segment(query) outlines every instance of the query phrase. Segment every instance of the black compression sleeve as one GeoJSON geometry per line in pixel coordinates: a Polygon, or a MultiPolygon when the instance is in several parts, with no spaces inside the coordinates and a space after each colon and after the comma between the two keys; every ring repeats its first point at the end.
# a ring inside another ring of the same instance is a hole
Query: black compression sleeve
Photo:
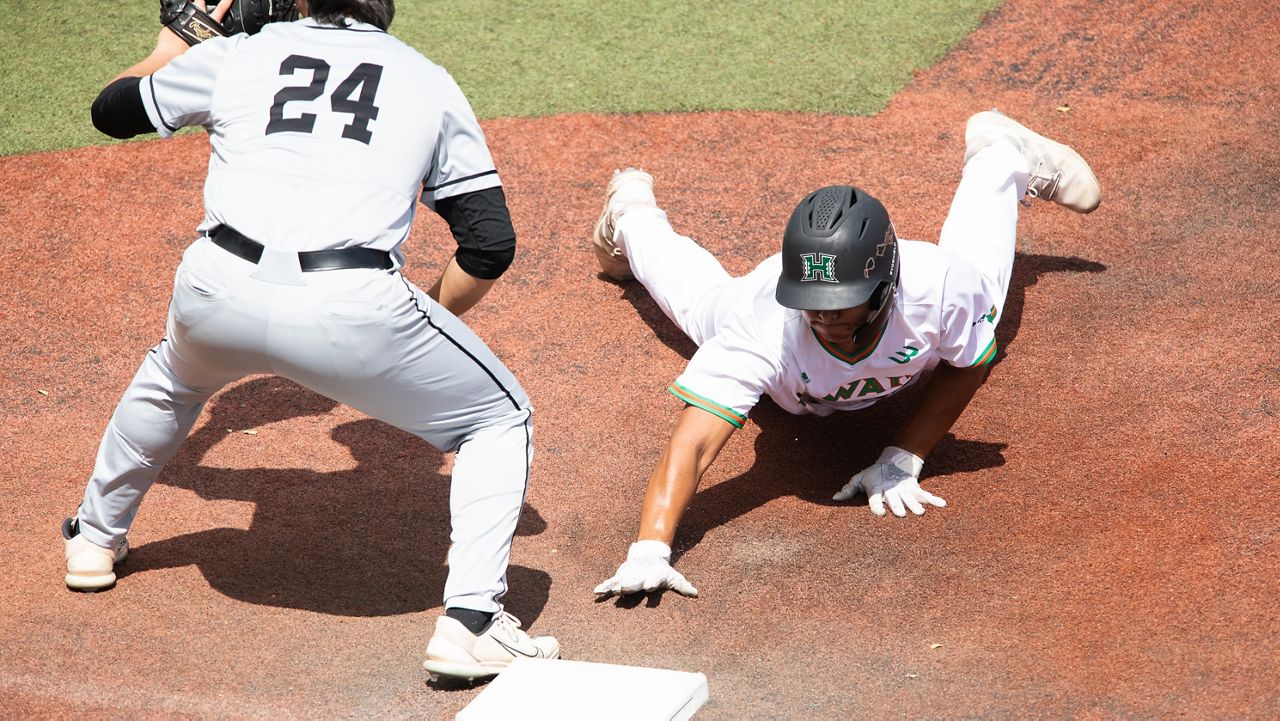
{"type": "Polygon", "coordinates": [[[499,278],[512,263],[515,254],[516,238],[502,188],[496,187],[436,200],[435,211],[446,220],[459,247],[455,257],[460,267],[472,277],[489,280],[499,278]]]}
{"type": "Polygon", "coordinates": [[[515,249],[491,251],[483,251],[460,247],[455,254],[455,258],[462,269],[473,277],[486,280],[494,280],[498,278],[507,270],[514,260],[515,254],[515,249]]]}
{"type": "Polygon", "coordinates": [[[92,122],[97,129],[110,136],[119,139],[127,139],[140,134],[155,132],[155,128],[148,118],[139,88],[141,77],[125,77],[117,80],[105,87],[94,102],[91,109],[92,122]]]}

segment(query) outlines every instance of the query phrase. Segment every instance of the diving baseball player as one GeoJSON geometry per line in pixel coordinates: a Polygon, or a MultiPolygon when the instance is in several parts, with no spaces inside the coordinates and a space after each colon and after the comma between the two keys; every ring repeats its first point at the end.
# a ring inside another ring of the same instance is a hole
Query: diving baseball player
{"type": "Polygon", "coordinates": [[[638,537],[615,574],[594,588],[597,595],[667,590],[695,597],[698,590],[670,564],[670,543],[706,469],[763,394],[791,413],[823,415],[864,408],[919,381],[929,371],[917,405],[889,448],[833,495],[839,501],[864,492],[875,516],[917,514],[946,502],[918,485],[925,458],[958,418],[986,378],[996,351],[995,330],[1005,301],[1013,262],[1019,202],[1026,196],[1043,198],[1085,214],[1099,205],[1101,188],[1085,160],[1069,147],[1044,138],[996,111],[977,113],[968,120],[964,172],[937,244],[898,239],[883,204],[863,190],[849,186],[825,187],[804,197],[785,228],[781,251],[741,278],[731,278],[711,254],[674,231],[653,197],[653,177],[634,168],[614,174],[592,244],[605,273],[617,279],[637,278],[664,311],[699,347],[686,368],[668,390],[685,404],[670,440],[650,478],[641,513],[638,537]]]}
{"type": "MultiPolygon", "coordinates": [[[[504,669],[516,656],[558,657],[555,638],[528,636],[502,607],[511,543],[527,488],[532,452],[531,403],[517,380],[457,316],[481,299],[514,258],[515,237],[501,184],[478,121],[450,74],[386,32],[395,11],[391,0],[314,0],[301,4],[306,19],[268,24],[255,35],[210,33],[232,3],[224,0],[209,14],[173,13],[172,22],[199,20],[196,31],[178,34],[162,28],[154,53],[113,80],[94,103],[93,121],[104,133],[122,138],[152,131],[169,138],[180,126],[204,126],[212,149],[204,192],[205,216],[176,273],[165,338],[148,352],[108,425],[80,507],[64,524],[66,583],[72,589],[98,590],[115,583],[113,567],[127,556],[126,536],[145,493],[187,436],[207,399],[224,386],[249,374],[275,373],[416,435],[442,450],[456,451],[450,498],[452,532],[442,614],[427,647],[425,667],[433,673],[461,677],[490,676],[504,669]],[[409,233],[418,199],[447,221],[459,246],[437,283],[425,292],[403,277],[400,245],[409,233]]],[[[316,546],[344,542],[339,529],[315,528],[316,546]]]]}

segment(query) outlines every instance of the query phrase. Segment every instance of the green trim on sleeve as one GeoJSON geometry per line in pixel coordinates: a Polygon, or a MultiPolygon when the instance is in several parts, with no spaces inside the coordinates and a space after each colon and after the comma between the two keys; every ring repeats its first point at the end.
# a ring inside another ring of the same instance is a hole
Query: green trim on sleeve
{"type": "Polygon", "coordinates": [[[993,337],[993,339],[981,355],[970,367],[977,367],[989,364],[995,357],[997,350],[996,341],[993,337]]]}
{"type": "Polygon", "coordinates": [[[718,416],[738,429],[743,429],[745,422],[746,416],[697,394],[677,383],[672,383],[667,390],[682,401],[718,416]]]}

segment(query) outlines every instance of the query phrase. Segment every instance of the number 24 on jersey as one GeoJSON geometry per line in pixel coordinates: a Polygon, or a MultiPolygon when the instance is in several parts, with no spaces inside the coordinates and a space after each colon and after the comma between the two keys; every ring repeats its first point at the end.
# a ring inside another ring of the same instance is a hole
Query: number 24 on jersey
{"type": "MultiPolygon", "coordinates": [[[[306,86],[286,86],[275,94],[265,134],[288,132],[313,133],[317,117],[315,113],[304,112],[292,117],[286,117],[286,105],[291,102],[313,101],[323,96],[331,65],[321,59],[294,54],[287,57],[281,64],[279,75],[292,76],[301,71],[311,70],[311,82],[306,86]]],[[[372,137],[368,124],[379,115],[379,109],[374,103],[383,68],[380,64],[361,63],[330,94],[330,106],[333,112],[353,115],[352,120],[342,130],[341,137],[369,144],[372,137]]]]}

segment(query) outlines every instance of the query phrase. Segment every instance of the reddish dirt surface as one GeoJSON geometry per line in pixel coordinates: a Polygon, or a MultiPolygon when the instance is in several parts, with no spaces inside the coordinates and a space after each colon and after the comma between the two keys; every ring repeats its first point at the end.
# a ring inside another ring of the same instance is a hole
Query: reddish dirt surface
{"type": "MultiPolygon", "coordinates": [[[[538,408],[534,482],[514,554],[508,607],[536,630],[557,634],[568,658],[701,671],[711,680],[706,719],[888,717],[1272,717],[1280,716],[1280,526],[1271,496],[1280,456],[1276,291],[1280,185],[1278,12],[1267,3],[1036,3],[1014,0],[873,118],[736,113],[683,116],[561,117],[486,123],[524,246],[517,267],[469,320],[522,380],[538,408]],[[917,520],[874,519],[864,508],[832,504],[829,495],[876,454],[913,399],[831,419],[793,418],[764,402],[710,473],[678,536],[679,566],[703,593],[624,605],[594,602],[589,590],[616,567],[634,531],[644,485],[678,409],[663,390],[692,351],[638,286],[604,281],[584,245],[612,167],[635,163],[651,169],[673,220],[741,273],[774,250],[789,208],[808,188],[853,181],[885,198],[902,236],[935,239],[959,173],[964,118],[991,105],[1078,147],[1105,186],[1102,208],[1084,218],[1044,204],[1025,211],[999,364],[990,382],[927,464],[928,481],[951,505],[917,520]]],[[[159,338],[174,267],[199,218],[206,140],[189,138],[0,159],[5,256],[0,265],[4,520],[0,535],[9,576],[0,593],[0,704],[6,716],[450,717],[479,691],[430,688],[418,663],[438,608],[447,538],[447,458],[405,434],[273,378],[251,378],[219,395],[144,504],[120,585],[107,594],[75,595],[63,589],[57,522],[77,504],[103,427],[144,351],[159,338]]],[[[428,284],[450,251],[446,228],[424,215],[409,245],[411,278],[428,284]]]]}

